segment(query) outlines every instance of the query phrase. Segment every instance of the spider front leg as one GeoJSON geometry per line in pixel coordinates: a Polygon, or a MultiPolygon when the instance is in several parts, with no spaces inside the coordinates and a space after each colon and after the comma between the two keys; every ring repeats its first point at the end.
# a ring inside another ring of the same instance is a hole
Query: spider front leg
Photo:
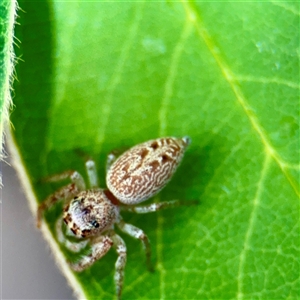
{"type": "Polygon", "coordinates": [[[63,223],[63,219],[58,219],[56,223],[56,228],[57,238],[60,243],[65,245],[66,248],[73,252],[78,252],[82,250],[82,249],[87,246],[88,240],[82,240],[78,242],[72,242],[66,238],[66,235],[74,236],[73,234],[67,226],[67,231],[68,232],[64,233],[62,227],[63,223]]]}
{"type": "Polygon", "coordinates": [[[73,183],[63,187],[52,194],[46,198],[46,200],[39,205],[37,211],[37,226],[39,229],[41,225],[41,221],[44,211],[48,209],[59,200],[70,201],[79,191],[78,187],[73,183]]]}
{"type": "Polygon", "coordinates": [[[91,240],[91,249],[90,253],[82,258],[82,259],[75,263],[69,263],[70,267],[76,272],[80,272],[92,265],[93,263],[103,257],[109,250],[113,244],[113,240],[110,236],[106,235],[104,236],[100,236],[96,238],[91,240]]]}
{"type": "Polygon", "coordinates": [[[145,233],[140,229],[136,227],[133,225],[126,223],[122,220],[116,225],[121,229],[121,230],[129,235],[134,238],[139,239],[141,240],[143,247],[144,250],[146,254],[146,263],[149,271],[152,272],[154,271],[153,264],[152,266],[151,259],[151,248],[149,239],[145,233]]]}
{"type": "Polygon", "coordinates": [[[123,286],[124,276],[124,269],[126,264],[127,252],[125,243],[121,237],[112,231],[107,235],[98,237],[94,239],[91,239],[91,252],[76,263],[69,263],[70,267],[75,271],[80,272],[91,266],[96,261],[103,257],[109,250],[113,246],[116,250],[118,256],[117,260],[115,264],[115,274],[114,279],[115,281],[117,298],[121,300],[121,295],[123,286]]]}
{"type": "Polygon", "coordinates": [[[66,202],[70,201],[78,192],[85,189],[85,183],[81,175],[76,171],[67,171],[60,174],[54,175],[43,180],[49,182],[54,182],[64,180],[62,179],[70,178],[73,183],[65,186],[59,189],[52,194],[47,197],[38,207],[37,214],[37,227],[40,228],[42,216],[44,211],[48,209],[58,201],[63,200],[66,202]]]}

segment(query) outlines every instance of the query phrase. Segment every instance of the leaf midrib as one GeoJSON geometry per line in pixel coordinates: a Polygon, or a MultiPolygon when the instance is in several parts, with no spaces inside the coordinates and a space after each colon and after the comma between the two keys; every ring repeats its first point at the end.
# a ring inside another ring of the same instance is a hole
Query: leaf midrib
{"type": "Polygon", "coordinates": [[[246,98],[243,93],[242,90],[237,83],[237,79],[236,77],[219,52],[215,51],[216,46],[209,34],[209,31],[204,27],[198,11],[191,2],[187,2],[180,0],[185,9],[186,13],[186,18],[194,25],[199,37],[203,40],[212,56],[215,60],[221,71],[225,79],[228,83],[235,96],[237,101],[240,105],[245,113],[251,124],[253,129],[257,133],[265,151],[266,155],[272,157],[291,186],[297,197],[299,198],[300,194],[299,188],[297,184],[293,179],[291,175],[288,171],[288,167],[289,163],[284,160],[276,150],[268,139],[264,129],[261,125],[256,115],[254,115],[253,110],[246,100],[246,98]]]}

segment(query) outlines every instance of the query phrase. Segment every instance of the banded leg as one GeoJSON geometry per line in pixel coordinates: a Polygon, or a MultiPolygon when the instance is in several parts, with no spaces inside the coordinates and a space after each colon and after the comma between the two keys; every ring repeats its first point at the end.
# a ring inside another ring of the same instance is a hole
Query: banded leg
{"type": "Polygon", "coordinates": [[[79,172],[71,170],[69,170],[62,173],[50,176],[43,179],[43,181],[48,182],[56,182],[61,181],[68,178],[77,186],[80,191],[86,189],[86,186],[83,178],[79,172]]]}
{"type": "Polygon", "coordinates": [[[49,208],[58,201],[60,200],[69,201],[77,194],[78,194],[79,190],[78,186],[74,183],[68,185],[61,188],[49,196],[38,206],[37,215],[37,227],[40,228],[42,216],[44,211],[49,208]]]}
{"type": "Polygon", "coordinates": [[[123,287],[124,275],[124,269],[126,264],[127,254],[126,244],[120,236],[114,233],[111,236],[112,241],[113,239],[114,247],[118,255],[117,262],[116,260],[115,267],[115,273],[114,278],[116,289],[117,299],[120,300],[121,298],[122,291],[123,287]]]}
{"type": "Polygon", "coordinates": [[[149,205],[143,206],[121,206],[122,211],[134,212],[140,214],[144,214],[158,211],[163,209],[176,207],[181,206],[197,205],[199,201],[192,200],[194,201],[189,201],[171,200],[173,201],[168,201],[157,203],[153,203],[149,205]]]}
{"type": "Polygon", "coordinates": [[[91,188],[95,188],[98,187],[98,179],[96,167],[95,163],[92,159],[88,159],[85,164],[87,172],[89,183],[91,188]]]}
{"type": "MultiPolygon", "coordinates": [[[[56,228],[57,238],[60,243],[65,245],[66,248],[73,252],[78,252],[82,250],[87,245],[88,241],[89,240],[84,240],[77,242],[72,242],[66,238],[66,237],[62,229],[63,221],[62,219],[58,219],[56,223],[56,228]]],[[[74,235],[71,231],[69,235],[74,235]]],[[[66,233],[67,235],[69,234],[67,233],[66,233]]]]}
{"type": "Polygon", "coordinates": [[[63,180],[69,178],[73,183],[63,187],[56,191],[45,199],[38,207],[37,216],[37,227],[40,228],[42,215],[45,210],[48,209],[59,200],[65,200],[66,202],[70,200],[80,191],[85,189],[85,183],[83,177],[76,171],[69,170],[62,173],[47,177],[42,180],[48,182],[55,182],[63,180]]]}
{"type": "Polygon", "coordinates": [[[143,247],[144,250],[146,254],[146,261],[147,267],[149,271],[153,272],[154,269],[152,264],[151,261],[151,248],[149,239],[145,233],[140,229],[136,227],[133,225],[126,223],[125,222],[121,220],[118,224],[117,222],[118,227],[124,232],[134,238],[139,239],[141,240],[143,247]]]}
{"type": "Polygon", "coordinates": [[[108,236],[99,236],[99,237],[92,241],[91,242],[91,252],[87,255],[77,262],[73,263],[70,262],[69,264],[72,269],[77,272],[80,272],[91,266],[93,263],[103,257],[109,250],[113,244],[113,239],[108,236]]]}

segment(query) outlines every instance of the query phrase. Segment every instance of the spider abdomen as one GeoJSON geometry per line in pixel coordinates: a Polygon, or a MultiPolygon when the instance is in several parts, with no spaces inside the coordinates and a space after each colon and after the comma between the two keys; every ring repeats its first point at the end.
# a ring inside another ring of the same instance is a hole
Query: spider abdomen
{"type": "Polygon", "coordinates": [[[185,150],[190,141],[188,137],[179,138],[167,137],[148,141],[133,147],[120,156],[112,165],[108,171],[106,181],[108,188],[115,197],[125,204],[136,204],[146,200],[153,196],[163,188],[172,177],[182,159],[185,150]]]}

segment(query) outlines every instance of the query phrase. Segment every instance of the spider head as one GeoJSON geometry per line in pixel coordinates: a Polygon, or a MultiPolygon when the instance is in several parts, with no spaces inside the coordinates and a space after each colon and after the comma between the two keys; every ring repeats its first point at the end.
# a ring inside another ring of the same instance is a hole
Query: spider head
{"type": "Polygon", "coordinates": [[[113,225],[117,218],[118,214],[118,209],[107,197],[101,189],[95,190],[89,190],[80,192],[64,209],[63,219],[66,224],[76,237],[83,238],[97,235],[108,229],[113,225]]]}

